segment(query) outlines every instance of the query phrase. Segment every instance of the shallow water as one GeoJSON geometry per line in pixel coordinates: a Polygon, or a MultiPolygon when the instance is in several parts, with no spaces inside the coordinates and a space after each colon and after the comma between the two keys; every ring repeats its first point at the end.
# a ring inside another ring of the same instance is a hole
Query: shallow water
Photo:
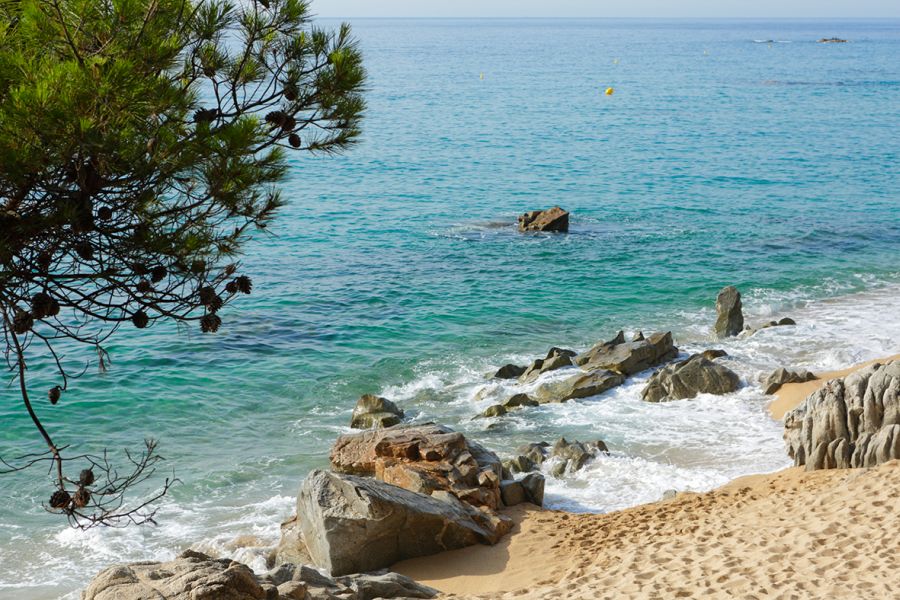
{"type": "MultiPolygon", "coordinates": [[[[362,20],[354,23],[370,70],[369,112],[361,145],[340,158],[299,158],[285,195],[291,201],[278,223],[248,246],[247,267],[255,276],[254,294],[228,310],[222,332],[214,337],[157,326],[146,333],[123,331],[111,346],[112,370],[102,375],[91,369],[57,407],[39,406],[55,434],[85,451],[136,445],[146,436],[159,437],[169,466],[182,481],[163,504],[158,528],[74,533],[40,508],[48,483],[40,472],[0,479],[0,598],[35,600],[75,594],[97,570],[115,561],[170,558],[187,546],[229,554],[260,569],[305,473],[327,463],[327,449],[345,428],[357,396],[370,391],[395,399],[418,421],[434,420],[459,428],[504,455],[522,441],[603,438],[614,452],[574,476],[547,482],[551,506],[601,512],[659,498],[667,488],[705,490],[742,474],[785,467],[780,426],[769,419],[756,381],[778,365],[824,370],[899,352],[900,142],[900,22],[620,21],[466,21],[362,20]],[[723,346],[746,385],[735,394],[653,406],[638,401],[645,373],[603,397],[519,412],[500,421],[470,419],[510,390],[483,377],[503,362],[531,360],[555,344],[581,349],[620,330],[672,330],[683,352],[723,346]],[[710,338],[715,293],[726,283],[740,286],[751,324],[790,314],[799,324],[720,344],[710,338]],[[573,210],[570,235],[518,235],[513,225],[517,213],[554,204],[573,210]],[[813,40],[834,35],[851,39],[851,44],[816,44],[813,40]],[[256,536],[248,548],[234,548],[236,538],[256,536]]],[[[0,456],[9,457],[39,447],[16,395],[7,387],[0,403],[0,456]]],[[[35,389],[56,383],[36,368],[35,389]]]]}

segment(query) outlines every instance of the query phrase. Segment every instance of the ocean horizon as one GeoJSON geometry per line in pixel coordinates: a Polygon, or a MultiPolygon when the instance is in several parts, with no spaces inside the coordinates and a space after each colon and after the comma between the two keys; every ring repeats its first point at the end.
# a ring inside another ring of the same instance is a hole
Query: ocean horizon
{"type": "MultiPolygon", "coordinates": [[[[110,370],[88,369],[52,412],[37,406],[47,426],[79,452],[140,446],[144,438],[157,438],[166,461],[155,483],[174,473],[180,481],[163,500],[156,527],[76,531],[40,505],[49,482],[41,473],[3,475],[0,499],[0,600],[74,600],[95,572],[115,562],[171,559],[187,547],[239,560],[262,572],[308,471],[327,466],[329,448],[339,434],[348,432],[351,411],[362,393],[382,395],[402,406],[413,423],[436,422],[458,429],[506,458],[521,444],[559,439],[604,440],[611,452],[576,473],[547,477],[546,506],[578,512],[606,512],[657,500],[668,490],[707,491],[742,475],[773,472],[791,464],[759,383],[777,367],[830,371],[899,352],[900,266],[900,19],[351,19],[370,76],[362,141],[343,155],[292,157],[283,211],[269,229],[246,244],[243,263],[254,282],[253,294],[224,309],[222,330],[211,337],[161,324],[144,331],[123,330],[109,343],[110,370]],[[527,386],[487,378],[504,363],[526,364],[557,346],[581,351],[620,332],[671,331],[682,356],[713,348],[727,351],[725,363],[742,378],[737,392],[655,405],[640,401],[649,371],[598,397],[542,406],[498,419],[476,419],[481,411],[527,386]],[[789,316],[798,324],[722,341],[713,336],[716,294],[727,284],[739,287],[750,326],[789,316]],[[518,214],[556,205],[572,212],[568,234],[522,234],[515,229],[518,214]],[[832,35],[850,40],[844,44],[817,43],[832,35]]],[[[6,388],[0,408],[0,456],[6,458],[40,450],[42,445],[12,388],[6,388]]],[[[48,362],[32,365],[35,389],[50,388],[53,374],[48,362]]],[[[65,356],[75,367],[93,358],[74,347],[65,356]]]]}

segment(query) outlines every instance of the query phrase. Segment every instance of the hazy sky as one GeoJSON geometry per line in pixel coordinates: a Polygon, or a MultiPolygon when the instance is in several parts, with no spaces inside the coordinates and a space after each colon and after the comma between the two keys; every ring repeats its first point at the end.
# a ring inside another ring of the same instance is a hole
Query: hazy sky
{"type": "Polygon", "coordinates": [[[742,17],[788,17],[811,18],[844,17],[900,17],[900,0],[610,0],[603,1],[579,0],[312,0],[313,11],[320,17],[742,17]]]}

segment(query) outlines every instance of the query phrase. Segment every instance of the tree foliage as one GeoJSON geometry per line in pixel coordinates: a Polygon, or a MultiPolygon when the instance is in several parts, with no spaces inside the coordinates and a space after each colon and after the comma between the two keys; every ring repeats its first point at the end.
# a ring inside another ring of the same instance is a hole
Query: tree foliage
{"type": "Polygon", "coordinates": [[[4,464],[10,469],[52,463],[55,490],[47,508],[64,514],[77,526],[128,524],[152,519],[151,498],[136,504],[124,502],[124,491],[150,475],[159,459],[154,441],[133,457],[126,475],[119,475],[102,454],[65,458],[35,411],[53,409],[33,402],[27,382],[28,358],[37,353],[54,358],[60,382],[46,396],[51,406],[60,401],[72,378],[55,348],[71,340],[94,347],[101,369],[105,363],[104,341],[121,326],[145,329],[161,319],[195,323],[204,332],[218,331],[222,309],[232,298],[251,292],[251,279],[239,269],[239,250],[253,232],[267,226],[283,202],[277,186],[286,176],[288,150],[334,153],[352,145],[359,133],[365,76],[359,52],[346,24],[331,32],[313,27],[307,2],[297,0],[0,0],[0,320],[11,377],[15,380],[24,406],[48,447],[48,453],[4,464]],[[67,460],[86,467],[76,478],[67,473],[67,460]]]}

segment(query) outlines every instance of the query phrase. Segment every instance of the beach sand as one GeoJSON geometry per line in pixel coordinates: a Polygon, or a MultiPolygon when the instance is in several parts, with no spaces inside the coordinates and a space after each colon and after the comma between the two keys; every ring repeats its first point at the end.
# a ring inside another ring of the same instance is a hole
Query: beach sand
{"type": "Polygon", "coordinates": [[[684,493],[669,500],[604,515],[574,514],[517,507],[509,512],[519,523],[513,534],[496,547],[479,546],[399,563],[393,569],[449,594],[470,597],[536,599],[619,598],[794,598],[800,600],[815,598],[887,599],[900,597],[900,521],[897,517],[896,499],[900,493],[900,461],[893,461],[874,469],[807,472],[800,468],[738,479],[722,488],[703,494],[684,493]]]}
{"type": "Polygon", "coordinates": [[[885,363],[900,359],[900,353],[890,357],[868,361],[843,370],[820,373],[817,379],[808,382],[783,385],[776,393],[776,399],[768,405],[770,413],[775,420],[782,420],[785,414],[797,406],[811,394],[825,385],[826,382],[837,378],[843,377],[866,366],[876,363],[885,363]]]}

